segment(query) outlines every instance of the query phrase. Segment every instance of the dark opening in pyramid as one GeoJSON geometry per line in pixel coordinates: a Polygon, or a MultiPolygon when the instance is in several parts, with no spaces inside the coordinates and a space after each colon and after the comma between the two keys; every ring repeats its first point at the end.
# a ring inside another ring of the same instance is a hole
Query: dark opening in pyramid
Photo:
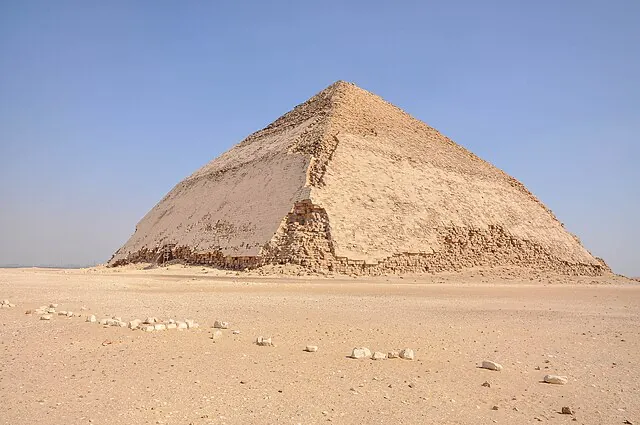
{"type": "Polygon", "coordinates": [[[340,80],[246,139],[180,182],[139,222],[132,237],[111,257],[110,266],[135,262],[161,262],[169,260],[227,268],[252,268],[267,264],[296,264],[314,271],[368,274],[445,271],[477,266],[513,266],[534,267],[569,274],[602,274],[610,271],[603,261],[592,256],[574,235],[570,234],[546,207],[519,182],[450,140],[434,129],[373,94],[340,80]]]}

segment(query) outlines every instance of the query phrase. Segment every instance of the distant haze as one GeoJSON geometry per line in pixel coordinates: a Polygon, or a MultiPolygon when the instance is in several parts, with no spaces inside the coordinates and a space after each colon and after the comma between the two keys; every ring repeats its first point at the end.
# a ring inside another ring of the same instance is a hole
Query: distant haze
{"type": "Polygon", "coordinates": [[[466,0],[431,5],[421,2],[257,2],[248,7],[232,2],[203,3],[42,1],[0,2],[0,176],[0,264],[86,265],[107,261],[134,231],[136,223],[179,181],[222,152],[336,80],[349,80],[384,97],[524,183],[596,255],[604,258],[616,272],[640,277],[640,168],[640,118],[640,26],[640,3],[634,0],[608,2],[556,1],[523,2],[466,0]]]}

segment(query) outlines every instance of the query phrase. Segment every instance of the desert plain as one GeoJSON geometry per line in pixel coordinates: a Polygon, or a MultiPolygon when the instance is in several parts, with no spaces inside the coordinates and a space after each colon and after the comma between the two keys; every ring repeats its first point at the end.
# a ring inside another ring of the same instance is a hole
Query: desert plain
{"type": "Polygon", "coordinates": [[[387,423],[420,424],[640,424],[640,285],[636,281],[613,275],[598,277],[571,277],[533,270],[498,268],[415,276],[350,277],[342,275],[307,275],[240,273],[177,265],[149,269],[134,265],[117,268],[64,269],[0,269],[0,299],[7,299],[16,307],[0,309],[0,424],[258,424],[387,423]],[[84,321],[89,314],[101,319],[118,316],[124,321],[157,317],[161,320],[192,318],[200,328],[148,332],[84,321]],[[412,348],[416,359],[350,359],[354,347],[364,347],[385,353],[395,349],[412,348]],[[58,311],[74,311],[74,317],[53,314],[50,321],[25,312],[54,303],[58,311]],[[543,383],[545,374],[565,375],[569,381],[563,386],[543,383]],[[502,364],[502,371],[479,368],[484,359],[502,364]],[[258,336],[271,337],[274,347],[255,345],[258,336]],[[229,321],[229,329],[212,329],[215,320],[229,321]],[[304,352],[306,345],[318,346],[318,352],[304,352]],[[567,406],[573,414],[560,413],[567,406]]]}

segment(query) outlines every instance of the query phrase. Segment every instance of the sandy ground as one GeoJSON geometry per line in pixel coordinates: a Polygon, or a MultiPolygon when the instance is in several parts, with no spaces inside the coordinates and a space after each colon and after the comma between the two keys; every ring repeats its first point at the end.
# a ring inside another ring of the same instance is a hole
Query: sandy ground
{"type": "Polygon", "coordinates": [[[8,299],[18,307],[0,310],[0,424],[149,424],[348,423],[527,424],[535,423],[640,424],[640,285],[621,278],[574,279],[531,272],[525,280],[508,271],[490,275],[484,270],[414,278],[264,277],[173,266],[168,269],[137,270],[133,268],[76,270],[0,269],[0,299],[8,299]],[[87,323],[81,318],[54,317],[48,323],[24,311],[49,303],[59,303],[58,309],[97,314],[98,318],[116,315],[126,320],[156,316],[163,318],[195,318],[201,325],[200,329],[148,333],[87,323]],[[385,352],[395,348],[412,347],[417,360],[357,360],[346,358],[357,345],[385,352]],[[214,319],[229,320],[242,333],[233,336],[229,329],[217,343],[210,338],[214,319]],[[566,375],[570,380],[564,387],[540,382],[546,373],[566,375]],[[497,361],[505,367],[500,373],[477,368],[484,359],[497,361]],[[277,347],[260,347],[252,343],[258,335],[272,336],[277,347]],[[320,346],[316,354],[302,351],[307,343],[320,346]],[[559,414],[563,405],[575,409],[575,416],[559,414]]]}

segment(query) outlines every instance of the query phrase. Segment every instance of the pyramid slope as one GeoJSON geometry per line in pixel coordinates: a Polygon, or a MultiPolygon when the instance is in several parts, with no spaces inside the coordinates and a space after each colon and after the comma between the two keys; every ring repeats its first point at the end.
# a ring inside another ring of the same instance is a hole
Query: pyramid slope
{"type": "Polygon", "coordinates": [[[254,134],[177,185],[140,223],[131,239],[112,257],[111,265],[135,261],[154,261],[163,248],[169,246],[171,256],[187,262],[211,264],[224,267],[249,267],[272,263],[296,263],[311,269],[370,274],[448,270],[481,265],[513,265],[532,266],[576,274],[599,274],[609,271],[603,262],[593,257],[521,183],[381,98],[349,83],[337,82],[262,130],[254,134]]]}

